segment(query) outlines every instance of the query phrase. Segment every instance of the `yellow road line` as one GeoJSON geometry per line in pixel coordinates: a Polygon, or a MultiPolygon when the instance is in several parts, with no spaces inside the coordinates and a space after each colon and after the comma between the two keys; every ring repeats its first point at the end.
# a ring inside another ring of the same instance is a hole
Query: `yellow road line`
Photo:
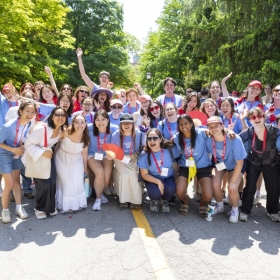
{"type": "Polygon", "coordinates": [[[152,266],[157,279],[162,280],[166,279],[171,280],[175,279],[172,273],[168,263],[162,252],[162,251],[158,243],[148,221],[141,208],[141,207],[136,209],[132,209],[132,212],[137,225],[144,244],[146,250],[152,266]]]}

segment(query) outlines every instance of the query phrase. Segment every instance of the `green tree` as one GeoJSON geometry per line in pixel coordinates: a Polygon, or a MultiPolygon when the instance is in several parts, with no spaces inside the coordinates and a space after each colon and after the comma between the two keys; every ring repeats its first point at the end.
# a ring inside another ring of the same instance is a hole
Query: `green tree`
{"type": "MultiPolygon", "coordinates": [[[[74,39],[68,30],[64,28],[66,14],[69,10],[64,3],[58,0],[7,0],[0,2],[1,17],[0,18],[0,43],[1,47],[0,60],[0,84],[3,84],[10,80],[14,82],[17,86],[27,81],[33,82],[40,79],[46,79],[46,75],[43,71],[44,65],[53,65],[56,69],[60,68],[69,69],[72,65],[64,59],[67,49],[73,48],[74,39]]],[[[66,77],[62,75],[61,79],[66,77]]]]}

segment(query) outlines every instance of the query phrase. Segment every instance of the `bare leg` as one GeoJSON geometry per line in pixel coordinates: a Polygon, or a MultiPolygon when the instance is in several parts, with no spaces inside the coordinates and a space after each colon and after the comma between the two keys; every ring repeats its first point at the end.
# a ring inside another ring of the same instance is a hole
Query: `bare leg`
{"type": "MultiPolygon", "coordinates": [[[[232,206],[233,207],[238,207],[239,199],[240,199],[238,189],[234,192],[230,192],[228,189],[229,199],[232,206]]],[[[240,173],[236,181],[236,185],[239,186],[242,179],[242,173],[240,173]]],[[[230,182],[233,174],[233,171],[232,171],[228,173],[228,183],[230,182]]]]}
{"type": "Polygon", "coordinates": [[[12,172],[7,174],[3,174],[3,176],[5,183],[5,187],[2,194],[2,205],[3,209],[8,209],[10,200],[10,193],[13,188],[14,184],[14,180],[12,172]]]}
{"type": "Polygon", "coordinates": [[[13,173],[14,182],[13,189],[13,193],[15,198],[16,204],[17,205],[21,204],[21,193],[20,176],[21,170],[13,170],[12,175],[13,173]]]}
{"type": "Polygon", "coordinates": [[[200,184],[202,189],[202,196],[201,205],[207,205],[211,200],[213,196],[213,191],[212,178],[206,177],[202,178],[199,181],[200,184]]]}
{"type": "Polygon", "coordinates": [[[222,202],[223,200],[223,193],[221,189],[221,185],[226,171],[224,170],[218,171],[215,167],[215,176],[212,177],[213,187],[214,196],[217,202],[222,202]]]}
{"type": "Polygon", "coordinates": [[[188,200],[186,192],[187,191],[188,183],[188,179],[182,176],[178,176],[178,178],[176,186],[176,192],[177,196],[184,204],[188,204],[188,200]]]}

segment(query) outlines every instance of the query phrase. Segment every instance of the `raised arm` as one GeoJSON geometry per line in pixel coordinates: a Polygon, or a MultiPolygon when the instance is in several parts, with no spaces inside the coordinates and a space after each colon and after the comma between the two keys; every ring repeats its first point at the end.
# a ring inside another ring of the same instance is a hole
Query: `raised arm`
{"type": "Polygon", "coordinates": [[[229,95],[229,93],[226,86],[226,81],[231,77],[232,73],[232,71],[230,74],[222,79],[222,84],[221,82],[222,89],[223,97],[228,97],[229,95]]]}
{"type": "Polygon", "coordinates": [[[139,83],[134,83],[134,87],[137,88],[138,91],[140,96],[145,95],[145,93],[143,89],[139,83]]]}
{"type": "Polygon", "coordinates": [[[51,69],[47,66],[44,66],[44,71],[48,74],[51,85],[54,89],[56,92],[57,96],[59,96],[59,94],[60,94],[58,90],[54,79],[53,76],[51,69]]]}
{"type": "Polygon", "coordinates": [[[90,78],[86,75],[84,67],[82,60],[82,56],[83,52],[81,48],[78,48],[76,51],[77,56],[78,60],[79,71],[80,71],[81,76],[83,79],[86,85],[92,90],[94,89],[95,84],[94,82],[90,80],[90,78]]]}

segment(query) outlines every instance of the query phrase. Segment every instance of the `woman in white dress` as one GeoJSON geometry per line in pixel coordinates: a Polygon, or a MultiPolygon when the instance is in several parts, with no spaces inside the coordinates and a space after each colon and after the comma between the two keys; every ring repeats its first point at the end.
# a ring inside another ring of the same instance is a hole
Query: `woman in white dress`
{"type": "Polygon", "coordinates": [[[87,169],[87,163],[89,139],[87,125],[85,118],[80,113],[73,118],[72,126],[70,126],[61,141],[55,157],[55,161],[57,169],[57,181],[56,200],[57,208],[61,210],[61,213],[76,211],[87,207],[87,201],[84,186],[84,175],[87,169]]]}

